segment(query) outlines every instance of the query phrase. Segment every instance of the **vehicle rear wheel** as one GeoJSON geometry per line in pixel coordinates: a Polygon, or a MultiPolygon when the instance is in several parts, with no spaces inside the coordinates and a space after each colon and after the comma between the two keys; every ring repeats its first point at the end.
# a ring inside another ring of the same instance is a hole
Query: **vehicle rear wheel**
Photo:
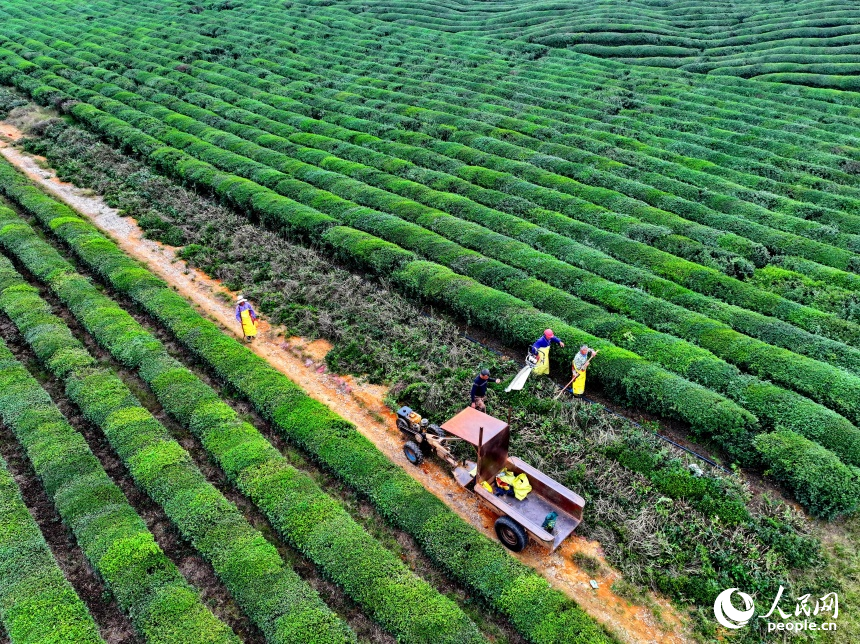
{"type": "Polygon", "coordinates": [[[406,457],[412,465],[419,465],[423,463],[424,459],[424,455],[419,446],[414,441],[410,441],[405,443],[403,450],[406,457]]]}
{"type": "Polygon", "coordinates": [[[514,552],[520,552],[525,548],[528,542],[528,537],[524,528],[515,521],[507,517],[503,516],[495,521],[495,531],[500,542],[506,547],[514,552]]]}

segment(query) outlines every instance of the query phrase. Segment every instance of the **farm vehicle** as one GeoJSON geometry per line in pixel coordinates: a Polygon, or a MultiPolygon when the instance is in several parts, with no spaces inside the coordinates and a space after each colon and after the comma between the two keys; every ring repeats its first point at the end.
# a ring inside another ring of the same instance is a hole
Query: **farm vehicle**
{"type": "Polygon", "coordinates": [[[449,466],[457,483],[472,493],[497,516],[494,527],[499,541],[513,552],[525,549],[530,536],[552,552],[572,533],[582,520],[584,500],[577,494],[515,456],[509,455],[510,424],[470,407],[465,408],[440,426],[432,423],[405,405],[397,411],[397,428],[408,438],[403,449],[407,460],[414,465],[420,465],[426,457],[434,454],[449,466]],[[524,474],[532,489],[524,496],[504,493],[497,487],[499,474],[517,479],[524,474]],[[458,442],[464,442],[475,448],[475,460],[457,459],[451,448],[458,442]]]}

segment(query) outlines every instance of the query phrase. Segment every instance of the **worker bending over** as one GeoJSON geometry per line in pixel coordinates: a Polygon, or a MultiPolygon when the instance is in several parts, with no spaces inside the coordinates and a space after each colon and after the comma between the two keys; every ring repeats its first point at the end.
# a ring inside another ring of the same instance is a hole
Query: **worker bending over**
{"type": "MultiPolygon", "coordinates": [[[[484,368],[476,377],[473,382],[471,389],[471,402],[470,406],[482,412],[486,412],[485,400],[486,396],[488,382],[490,377],[490,371],[484,368]]],[[[502,381],[498,378],[494,381],[498,384],[502,381]]]]}
{"type": "Polygon", "coordinates": [[[546,329],[541,337],[533,343],[530,349],[530,353],[538,358],[538,362],[532,372],[537,375],[549,374],[549,352],[551,344],[559,344],[562,349],[565,345],[559,338],[554,335],[552,329],[546,329]]]}
{"type": "Polygon", "coordinates": [[[236,319],[240,324],[244,338],[246,342],[251,342],[257,334],[257,316],[254,310],[243,295],[239,295],[237,299],[236,314],[236,319]]]}
{"type": "Polygon", "coordinates": [[[572,365],[572,388],[574,396],[581,396],[584,392],[586,377],[586,371],[589,366],[591,361],[599,351],[591,348],[586,345],[582,345],[579,351],[574,357],[572,365]]]}

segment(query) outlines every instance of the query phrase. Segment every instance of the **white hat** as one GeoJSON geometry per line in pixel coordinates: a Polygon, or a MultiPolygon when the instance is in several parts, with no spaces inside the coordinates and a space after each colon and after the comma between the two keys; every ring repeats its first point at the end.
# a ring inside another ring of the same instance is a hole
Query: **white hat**
{"type": "Polygon", "coordinates": [[[239,304],[247,300],[244,295],[240,294],[237,297],[237,304],[239,304]]]}

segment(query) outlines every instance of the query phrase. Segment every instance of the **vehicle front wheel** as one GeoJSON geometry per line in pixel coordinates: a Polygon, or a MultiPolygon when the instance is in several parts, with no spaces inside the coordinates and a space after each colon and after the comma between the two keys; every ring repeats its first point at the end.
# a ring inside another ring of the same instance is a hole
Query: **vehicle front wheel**
{"type": "Polygon", "coordinates": [[[412,465],[419,465],[423,463],[424,459],[424,455],[419,446],[414,441],[410,441],[404,444],[403,450],[406,457],[412,465]]]}
{"type": "Polygon", "coordinates": [[[528,537],[524,528],[515,521],[507,517],[503,516],[495,521],[495,531],[500,542],[506,547],[514,552],[520,552],[525,548],[528,542],[528,537]]]}

